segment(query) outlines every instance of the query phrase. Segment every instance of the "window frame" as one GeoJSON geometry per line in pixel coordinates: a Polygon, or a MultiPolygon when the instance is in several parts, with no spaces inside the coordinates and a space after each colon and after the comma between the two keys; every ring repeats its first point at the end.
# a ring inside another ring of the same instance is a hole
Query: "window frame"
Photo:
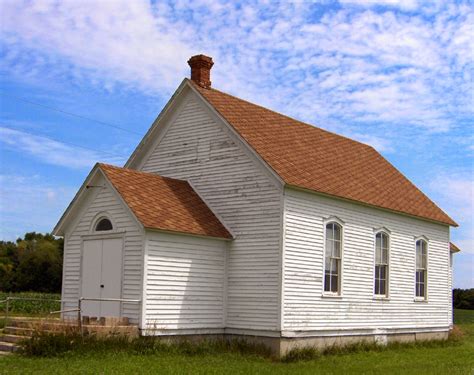
{"type": "Polygon", "coordinates": [[[386,300],[390,298],[390,278],[391,272],[390,268],[391,252],[391,231],[384,227],[374,229],[373,242],[374,240],[373,251],[373,267],[372,278],[373,284],[372,288],[373,298],[378,299],[386,300]],[[387,248],[386,276],[385,279],[385,294],[375,294],[376,281],[376,277],[375,275],[377,263],[377,235],[382,234],[387,236],[388,245],[387,248]]]}
{"type": "Polygon", "coordinates": [[[92,221],[92,224],[90,228],[90,233],[93,234],[106,234],[113,233],[117,232],[117,229],[116,224],[109,213],[105,212],[101,212],[96,215],[92,221]],[[104,219],[105,219],[109,220],[112,226],[112,229],[108,230],[97,231],[96,228],[99,223],[99,222],[104,219]]]}
{"type": "Polygon", "coordinates": [[[343,280],[344,258],[344,222],[336,216],[332,216],[323,220],[323,252],[322,263],[323,267],[322,280],[322,296],[325,297],[338,298],[342,298],[343,294],[343,280]],[[340,244],[340,256],[338,278],[338,292],[325,291],[326,255],[326,229],[327,225],[332,223],[337,224],[340,228],[341,237],[340,244]]]}
{"type": "Polygon", "coordinates": [[[426,236],[422,235],[423,236],[415,237],[414,244],[414,302],[428,302],[428,283],[429,277],[428,279],[429,269],[429,240],[426,236]],[[424,271],[425,269],[424,282],[424,296],[417,296],[417,274],[418,270],[417,265],[417,244],[420,240],[426,243],[426,253],[425,266],[424,271]]]}

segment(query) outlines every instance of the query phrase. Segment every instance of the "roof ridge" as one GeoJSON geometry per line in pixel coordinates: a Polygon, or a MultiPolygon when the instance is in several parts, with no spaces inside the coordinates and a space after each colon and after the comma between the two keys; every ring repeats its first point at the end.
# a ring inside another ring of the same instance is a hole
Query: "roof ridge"
{"type": "Polygon", "coordinates": [[[216,215],[194,189],[188,181],[165,177],[154,173],[144,172],[103,163],[97,163],[94,169],[98,169],[111,184],[121,198],[144,228],[154,229],[212,237],[231,239],[233,236],[216,215]]]}
{"type": "Polygon", "coordinates": [[[191,88],[215,109],[229,125],[233,127],[243,138],[262,158],[286,184],[390,210],[394,212],[407,214],[411,216],[456,226],[456,222],[396,167],[372,146],[301,121],[267,108],[213,88],[203,88],[188,80],[191,88]]]}
{"type": "Polygon", "coordinates": [[[310,127],[310,128],[324,132],[332,136],[343,138],[360,145],[370,148],[374,149],[371,145],[367,144],[344,135],[342,135],[332,131],[330,131],[319,126],[314,125],[297,119],[289,116],[277,111],[252,102],[247,100],[217,89],[212,87],[206,88],[202,88],[192,81],[186,78],[189,82],[196,86],[198,89],[214,91],[220,94],[225,95],[234,99],[262,109],[264,110],[288,119],[297,123],[304,126],[310,127]]]}
{"type": "Polygon", "coordinates": [[[141,171],[134,169],[112,165],[113,164],[101,163],[100,162],[96,164],[101,168],[102,167],[111,168],[124,171],[131,172],[136,174],[140,174],[142,175],[155,177],[167,180],[182,182],[189,184],[190,183],[186,180],[179,179],[160,175],[160,174],[149,172],[141,171]]]}

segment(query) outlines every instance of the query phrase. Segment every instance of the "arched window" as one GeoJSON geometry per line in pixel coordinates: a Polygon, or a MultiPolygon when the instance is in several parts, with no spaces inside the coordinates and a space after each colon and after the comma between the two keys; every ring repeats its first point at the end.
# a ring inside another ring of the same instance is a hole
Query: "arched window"
{"type": "Polygon", "coordinates": [[[388,278],[389,266],[388,262],[389,256],[389,237],[386,233],[382,232],[378,232],[375,237],[375,275],[374,294],[378,296],[387,296],[388,292],[388,278]]]}
{"type": "Polygon", "coordinates": [[[113,226],[111,222],[108,218],[101,218],[97,223],[95,227],[95,231],[108,231],[113,229],[113,226]]]}
{"type": "Polygon", "coordinates": [[[427,286],[427,242],[421,239],[416,241],[416,297],[421,298],[426,298],[427,286]]]}
{"type": "Polygon", "coordinates": [[[341,276],[342,243],[342,228],[337,222],[328,222],[325,227],[326,233],[325,256],[325,267],[324,290],[326,292],[340,294],[341,276]]]}

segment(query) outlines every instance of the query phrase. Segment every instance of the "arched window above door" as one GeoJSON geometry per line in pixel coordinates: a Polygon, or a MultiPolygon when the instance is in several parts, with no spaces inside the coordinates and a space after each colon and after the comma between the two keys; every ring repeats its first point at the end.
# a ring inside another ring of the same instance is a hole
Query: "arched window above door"
{"type": "Polygon", "coordinates": [[[97,222],[95,226],[95,231],[108,231],[113,230],[113,226],[111,221],[107,218],[100,218],[97,222]]]}

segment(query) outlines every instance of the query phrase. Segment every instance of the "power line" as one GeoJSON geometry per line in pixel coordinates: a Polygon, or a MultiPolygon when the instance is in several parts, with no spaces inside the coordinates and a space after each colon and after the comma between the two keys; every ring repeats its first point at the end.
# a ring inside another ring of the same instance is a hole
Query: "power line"
{"type": "Polygon", "coordinates": [[[65,114],[74,117],[90,121],[122,131],[133,134],[137,135],[142,136],[142,134],[122,127],[117,125],[102,121],[93,119],[85,116],[80,115],[53,107],[34,102],[28,99],[5,93],[6,92],[0,92],[1,95],[20,101],[44,108],[50,110],[65,114]]]}
{"type": "Polygon", "coordinates": [[[66,141],[53,138],[53,137],[42,135],[37,135],[23,130],[19,130],[13,129],[3,124],[0,124],[3,128],[4,129],[10,130],[15,132],[19,132],[31,135],[32,136],[47,139],[58,143],[65,144],[75,147],[84,149],[112,156],[121,158],[125,157],[124,155],[120,155],[101,150],[91,148],[66,141]]]}

